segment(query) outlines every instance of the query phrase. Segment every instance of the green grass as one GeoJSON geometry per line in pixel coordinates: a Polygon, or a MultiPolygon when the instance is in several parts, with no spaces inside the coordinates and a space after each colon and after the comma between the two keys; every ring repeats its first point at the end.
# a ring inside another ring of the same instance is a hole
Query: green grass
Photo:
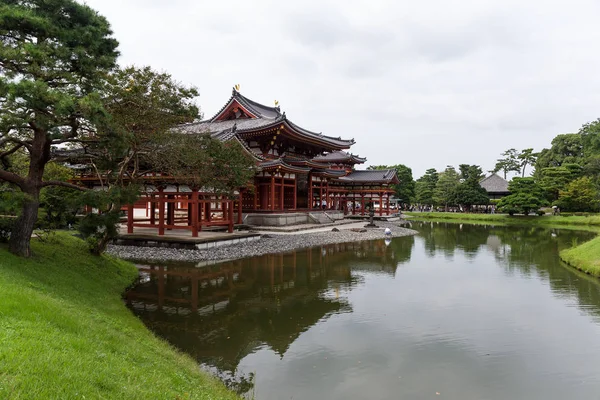
{"type": "Polygon", "coordinates": [[[569,265],[593,276],[600,278],[600,237],[598,237],[581,245],[560,252],[560,258],[569,265]]]}
{"type": "Polygon", "coordinates": [[[177,351],[165,342],[154,336],[124,305],[121,295],[138,274],[133,264],[107,257],[94,257],[87,252],[84,242],[63,232],[58,233],[45,243],[34,241],[32,247],[35,254],[32,259],[22,259],[9,254],[5,247],[0,247],[0,399],[69,399],[73,398],[136,399],[230,399],[238,397],[225,388],[223,384],[200,369],[193,359],[177,351]]]}
{"type": "Polygon", "coordinates": [[[451,213],[439,212],[407,212],[403,214],[409,215],[416,220],[430,220],[472,223],[483,222],[489,222],[509,224],[552,226],[571,226],[600,228],[600,215],[596,214],[583,216],[555,216],[549,215],[541,216],[524,216],[520,215],[510,216],[506,214],[451,213]]]}

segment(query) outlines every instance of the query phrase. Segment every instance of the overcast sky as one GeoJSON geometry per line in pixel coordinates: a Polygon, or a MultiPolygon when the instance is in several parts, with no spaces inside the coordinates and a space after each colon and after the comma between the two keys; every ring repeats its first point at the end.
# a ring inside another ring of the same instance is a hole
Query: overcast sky
{"type": "Polygon", "coordinates": [[[240,84],[243,95],[270,106],[277,99],[290,120],[310,130],[357,140],[351,151],[368,158],[368,164],[404,164],[412,168],[415,179],[431,166],[441,171],[446,165],[479,164],[486,170],[492,169],[501,152],[510,147],[543,149],[556,134],[574,132],[584,123],[600,117],[600,30],[598,26],[600,3],[596,0],[410,0],[199,1],[195,0],[89,0],[85,2],[108,18],[120,43],[121,65],[146,65],[169,72],[177,80],[197,87],[201,94],[198,101],[206,117],[211,117],[229,98],[233,84],[240,84]]]}

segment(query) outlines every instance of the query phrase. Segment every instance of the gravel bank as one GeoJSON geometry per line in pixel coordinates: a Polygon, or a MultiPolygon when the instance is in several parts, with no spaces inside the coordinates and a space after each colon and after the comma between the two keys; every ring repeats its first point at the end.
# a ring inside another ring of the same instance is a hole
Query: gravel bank
{"type": "Polygon", "coordinates": [[[289,235],[280,235],[272,234],[263,236],[260,240],[219,247],[207,250],[188,250],[165,248],[142,247],[111,245],[107,248],[107,253],[123,259],[143,261],[180,261],[195,262],[204,261],[227,260],[250,257],[266,254],[292,251],[298,249],[329,244],[379,239],[385,238],[383,231],[387,226],[392,232],[392,237],[397,237],[413,235],[417,233],[413,230],[401,227],[396,224],[387,222],[376,222],[379,228],[369,229],[365,232],[356,232],[342,229],[337,232],[330,231],[289,235]]]}

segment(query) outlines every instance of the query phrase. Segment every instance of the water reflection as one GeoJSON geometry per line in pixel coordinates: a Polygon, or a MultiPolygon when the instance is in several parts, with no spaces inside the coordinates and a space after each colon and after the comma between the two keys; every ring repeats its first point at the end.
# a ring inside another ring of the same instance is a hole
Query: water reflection
{"type": "Polygon", "coordinates": [[[352,311],[351,307],[341,294],[358,284],[361,278],[352,271],[368,271],[394,275],[398,263],[409,261],[414,237],[388,247],[383,241],[337,244],[299,251],[289,254],[269,255],[204,267],[152,265],[140,266],[141,279],[138,285],[126,294],[127,303],[144,321],[157,334],[193,356],[201,363],[216,367],[222,371],[234,372],[241,359],[263,346],[267,346],[282,357],[295,339],[310,327],[334,314],[352,311]]]}
{"type": "Polygon", "coordinates": [[[596,340],[600,332],[600,285],[594,280],[561,265],[557,254],[561,249],[591,238],[593,234],[571,231],[437,223],[412,223],[419,236],[367,242],[331,245],[290,253],[252,258],[198,268],[192,265],[142,265],[140,283],[126,295],[129,306],[152,330],[230,382],[232,386],[243,393],[256,383],[256,399],[303,398],[431,398],[439,391],[444,398],[587,398],[600,391],[600,346],[596,340]]]}

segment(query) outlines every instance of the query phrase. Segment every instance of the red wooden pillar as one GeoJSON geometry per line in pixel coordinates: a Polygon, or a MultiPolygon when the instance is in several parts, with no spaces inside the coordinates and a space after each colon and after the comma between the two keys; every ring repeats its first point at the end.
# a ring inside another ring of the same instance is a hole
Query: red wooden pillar
{"type": "Polygon", "coordinates": [[[206,209],[205,213],[206,217],[206,221],[210,222],[212,220],[211,209],[212,196],[209,195],[208,201],[206,203],[206,209]]]}
{"type": "Polygon", "coordinates": [[[242,224],[242,205],[244,190],[240,190],[239,192],[238,207],[238,211],[237,209],[238,214],[237,219],[237,224],[242,224]]]}
{"type": "Polygon", "coordinates": [[[270,185],[270,207],[271,211],[274,211],[275,207],[275,178],[274,174],[271,174],[270,185]]]}
{"type": "Polygon", "coordinates": [[[381,193],[379,193],[379,203],[380,205],[379,210],[379,214],[380,216],[383,215],[383,194],[381,193]]]}
{"type": "Polygon", "coordinates": [[[198,217],[197,221],[198,232],[202,231],[203,215],[204,214],[205,216],[205,203],[203,199],[199,199],[198,204],[198,217]]]}
{"type": "Polygon", "coordinates": [[[297,206],[297,178],[296,180],[297,175],[296,174],[294,179],[293,196],[293,209],[296,210],[297,206]]]}
{"type": "Polygon", "coordinates": [[[228,208],[228,218],[229,222],[228,231],[229,233],[233,233],[234,222],[232,221],[234,220],[233,213],[234,205],[233,200],[230,200],[225,203],[228,208]]]}
{"type": "Polygon", "coordinates": [[[165,223],[165,207],[164,190],[161,186],[161,188],[159,188],[159,222],[158,235],[160,236],[164,235],[165,229],[164,227],[165,223]]]}
{"type": "Polygon", "coordinates": [[[134,209],[134,208],[133,204],[128,204],[127,207],[127,233],[132,235],[133,231],[134,209]]]}
{"type": "Polygon", "coordinates": [[[253,210],[258,210],[258,194],[260,187],[258,182],[258,178],[255,178],[255,184],[253,200],[253,210]]]}
{"type": "Polygon", "coordinates": [[[329,209],[330,207],[329,188],[329,180],[327,179],[326,178],[325,189],[326,207],[324,208],[329,209]]]}
{"type": "Polygon", "coordinates": [[[154,201],[155,197],[154,194],[151,194],[150,197],[150,223],[151,225],[155,225],[156,221],[155,220],[156,202],[154,201]]]}
{"type": "Polygon", "coordinates": [[[284,198],[285,190],[284,181],[284,177],[282,174],[281,181],[280,198],[280,202],[279,207],[280,205],[280,210],[284,211],[284,198]]]}
{"type": "Polygon", "coordinates": [[[313,200],[314,202],[313,195],[312,179],[312,175],[310,172],[308,175],[308,189],[309,187],[308,196],[308,206],[309,210],[312,210],[313,206],[313,200]]]}
{"type": "MultiPolygon", "coordinates": [[[[198,189],[192,189],[191,200],[191,212],[190,221],[192,229],[192,236],[197,238],[198,234],[198,211],[199,207],[198,196],[198,189]]],[[[194,278],[191,279],[195,280],[194,278]]]]}
{"type": "Polygon", "coordinates": [[[387,193],[386,204],[386,214],[389,215],[390,215],[390,195],[391,194],[387,193]]]}

